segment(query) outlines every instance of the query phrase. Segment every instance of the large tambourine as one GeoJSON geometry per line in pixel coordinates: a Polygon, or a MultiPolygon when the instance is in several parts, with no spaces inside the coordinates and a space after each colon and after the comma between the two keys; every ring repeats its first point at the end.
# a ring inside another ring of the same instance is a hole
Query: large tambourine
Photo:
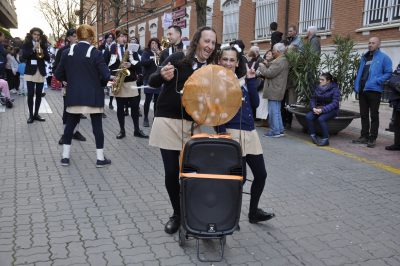
{"type": "Polygon", "coordinates": [[[210,126],[217,126],[225,123],[231,120],[239,110],[242,100],[242,93],[238,79],[233,71],[217,65],[209,65],[199,69],[192,74],[189,79],[185,82],[183,92],[182,103],[186,111],[198,124],[210,126]]]}

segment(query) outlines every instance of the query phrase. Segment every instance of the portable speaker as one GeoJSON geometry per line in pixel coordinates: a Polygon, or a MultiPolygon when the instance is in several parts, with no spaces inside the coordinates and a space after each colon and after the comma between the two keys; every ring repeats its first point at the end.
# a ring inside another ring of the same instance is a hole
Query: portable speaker
{"type": "Polygon", "coordinates": [[[242,184],[241,180],[227,179],[199,178],[183,178],[181,184],[181,205],[183,217],[183,225],[189,233],[201,235],[223,235],[232,233],[236,228],[240,217],[242,190],[242,184]]]}

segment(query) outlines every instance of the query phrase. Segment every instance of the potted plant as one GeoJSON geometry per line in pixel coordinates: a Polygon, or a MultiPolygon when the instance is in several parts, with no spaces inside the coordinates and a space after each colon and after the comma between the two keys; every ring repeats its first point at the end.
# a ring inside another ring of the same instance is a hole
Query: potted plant
{"type": "MultiPolygon", "coordinates": [[[[320,57],[317,53],[314,53],[310,44],[306,43],[302,52],[291,50],[287,52],[286,57],[290,65],[289,77],[296,85],[296,91],[298,94],[298,101],[300,105],[287,109],[294,114],[305,130],[307,128],[305,116],[309,110],[310,100],[313,90],[318,81],[319,73],[326,72],[330,72],[336,79],[341,91],[341,101],[346,100],[353,92],[354,82],[360,60],[360,55],[354,51],[355,42],[349,37],[335,36],[334,40],[335,50],[332,54],[324,54],[320,57]]],[[[358,113],[351,111],[340,109],[338,116],[328,122],[329,130],[329,134],[336,134],[348,126],[354,118],[360,118],[358,113]]],[[[319,131],[318,125],[316,123],[317,131],[319,131]]]]}

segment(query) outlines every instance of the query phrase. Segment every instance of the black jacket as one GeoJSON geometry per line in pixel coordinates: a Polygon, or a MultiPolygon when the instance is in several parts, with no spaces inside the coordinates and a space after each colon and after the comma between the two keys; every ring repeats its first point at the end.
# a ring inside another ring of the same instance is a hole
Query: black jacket
{"type": "Polygon", "coordinates": [[[160,87],[163,83],[164,85],[158,98],[157,102],[157,106],[155,116],[158,117],[163,117],[175,119],[182,119],[182,109],[183,111],[183,118],[190,121],[194,120],[189,116],[181,105],[181,95],[176,92],[182,90],[186,81],[194,71],[191,64],[181,62],[184,57],[184,52],[177,52],[168,57],[160,66],[165,66],[169,62],[176,67],[175,75],[173,79],[169,81],[165,81],[161,76],[160,71],[161,67],[154,73],[150,75],[149,81],[149,85],[153,87],[160,87]],[[176,85],[176,81],[178,77],[177,86],[176,85]]]}
{"type": "Polygon", "coordinates": [[[157,71],[157,64],[156,66],[153,56],[154,58],[154,54],[151,50],[145,49],[143,52],[141,59],[142,70],[143,74],[143,79],[144,81],[148,81],[151,74],[157,71]]]}
{"type": "Polygon", "coordinates": [[[107,83],[110,77],[110,73],[101,52],[94,48],[92,50],[89,58],[85,57],[89,47],[89,43],[79,42],[74,48],[74,52],[73,56],[68,55],[70,49],[66,49],[63,53],[58,67],[55,72],[55,75],[58,80],[68,82],[65,101],[66,106],[79,106],[102,107],[104,106],[104,92],[103,88],[107,83]]]}
{"type": "Polygon", "coordinates": [[[26,66],[24,75],[25,74],[30,75],[34,75],[36,72],[38,68],[40,70],[39,71],[42,76],[46,76],[46,68],[45,61],[49,61],[50,57],[49,53],[47,49],[47,45],[40,43],[40,45],[43,51],[44,55],[45,56],[41,59],[37,58],[36,53],[33,48],[34,47],[32,42],[25,42],[23,45],[22,49],[23,53],[22,56],[26,61],[26,66]],[[32,64],[32,60],[36,60],[37,64],[32,64]]]}
{"type": "Polygon", "coordinates": [[[169,56],[176,52],[182,52],[183,48],[183,43],[181,42],[177,45],[171,45],[167,48],[163,50],[160,56],[160,66],[168,57],[169,56]]]}

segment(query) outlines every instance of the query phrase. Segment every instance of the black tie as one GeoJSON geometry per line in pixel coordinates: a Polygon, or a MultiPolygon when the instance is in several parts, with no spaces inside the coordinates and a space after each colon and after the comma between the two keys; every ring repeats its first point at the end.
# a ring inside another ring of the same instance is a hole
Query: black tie
{"type": "Polygon", "coordinates": [[[121,58],[123,58],[124,52],[124,45],[120,45],[121,58]]]}

